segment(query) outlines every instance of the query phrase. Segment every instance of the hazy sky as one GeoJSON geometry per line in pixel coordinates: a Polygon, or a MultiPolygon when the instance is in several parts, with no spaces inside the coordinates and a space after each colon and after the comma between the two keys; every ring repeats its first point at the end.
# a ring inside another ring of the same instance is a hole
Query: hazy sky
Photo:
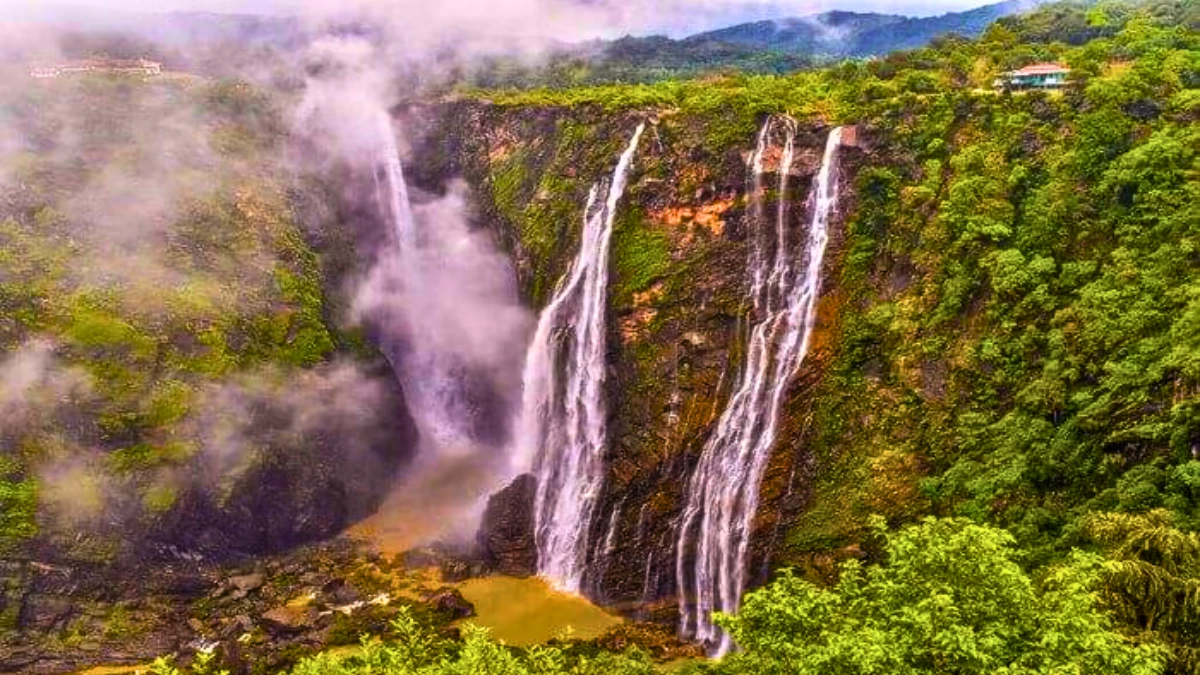
{"type": "MultiPolygon", "coordinates": [[[[833,9],[926,15],[962,10],[999,0],[670,0],[665,3],[657,3],[653,0],[580,0],[581,4],[642,5],[668,4],[678,8],[678,12],[708,15],[719,21],[750,20],[782,16],[811,14],[833,9]]],[[[144,12],[159,12],[179,10],[289,14],[302,12],[307,5],[330,4],[324,0],[56,0],[0,0],[0,13],[17,17],[30,7],[71,6],[93,9],[111,9],[144,12]]],[[[480,14],[493,10],[494,4],[486,0],[479,0],[480,14]]],[[[395,0],[398,9],[411,2],[395,0]]],[[[428,0],[436,5],[439,0],[428,0]]]]}

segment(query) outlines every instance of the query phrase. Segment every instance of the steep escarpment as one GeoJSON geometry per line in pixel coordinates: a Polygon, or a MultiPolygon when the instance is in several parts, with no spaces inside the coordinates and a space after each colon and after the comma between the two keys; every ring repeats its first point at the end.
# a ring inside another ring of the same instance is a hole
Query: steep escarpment
{"type": "MultiPolygon", "coordinates": [[[[472,187],[479,219],[494,229],[512,250],[527,297],[536,306],[561,275],[579,237],[588,186],[608,174],[622,142],[639,122],[648,121],[613,233],[609,302],[607,402],[611,438],[601,496],[588,532],[589,564],[583,587],[591,598],[673,622],[677,528],[687,483],[704,442],[722,410],[743,357],[743,334],[750,309],[747,300],[747,161],[754,148],[755,125],[741,138],[726,128],[727,121],[666,110],[615,115],[594,109],[508,107],[465,101],[410,112],[433,131],[417,144],[413,163],[418,180],[435,189],[442,176],[463,175],[472,187]]],[[[802,241],[810,211],[807,202],[829,128],[818,121],[801,120],[788,182],[788,229],[802,241]]],[[[786,513],[785,503],[797,501],[802,481],[788,480],[804,456],[803,448],[783,442],[769,468],[762,513],[786,513]]],[[[862,151],[850,147],[838,178],[847,188],[834,221],[829,271],[836,271],[843,239],[838,232],[854,202],[850,179],[861,161],[862,151]]],[[[779,526],[773,516],[756,521],[752,570],[764,569],[779,526]]],[[[790,393],[789,400],[803,400],[805,390],[818,380],[827,339],[818,337],[813,367],[790,393]]],[[[777,183],[782,142],[767,149],[768,185],[777,183]]],[[[773,213],[781,197],[772,191],[765,206],[773,213]]],[[[828,310],[824,310],[817,333],[827,330],[828,310]]]]}
{"type": "Polygon", "coordinates": [[[588,534],[593,562],[584,586],[593,598],[672,622],[677,591],[672,559],[682,489],[728,393],[729,374],[740,366],[739,318],[745,313],[745,163],[757,124],[773,108],[793,111],[801,126],[793,203],[803,203],[828,118],[855,122],[863,151],[850,151],[843,171],[847,198],[840,208],[812,352],[786,403],[779,441],[766,472],[750,556],[759,582],[778,564],[802,565],[815,578],[827,578],[836,559],[871,555],[864,528],[871,513],[901,522],[929,514],[966,515],[1009,527],[1038,563],[1056,560],[1081,541],[1089,513],[1168,508],[1182,525],[1194,520],[1196,454],[1194,340],[1194,230],[1186,214],[1195,197],[1194,110],[1180,56],[1185,30],[1161,28],[1161,51],[1147,50],[1132,33],[1117,33],[1103,49],[1034,44],[1022,50],[1075,63],[1080,79],[1064,93],[999,93],[970,86],[1012,59],[1013,34],[994,29],[979,42],[943,46],[884,62],[774,79],[503,95],[415,109],[431,131],[415,150],[431,187],[446,175],[466,175],[481,219],[511,248],[532,305],[543,303],[574,249],[588,185],[608,170],[635,123],[650,120],[613,240],[608,407],[612,435],[604,493],[588,534]],[[963,58],[980,64],[972,74],[954,68],[963,58]]]}
{"type": "MultiPolygon", "coordinates": [[[[0,552],[4,560],[0,619],[7,639],[41,641],[81,619],[81,606],[114,602],[137,586],[118,582],[195,563],[276,552],[332,535],[375,510],[416,440],[402,393],[389,367],[347,323],[336,288],[335,249],[346,244],[311,234],[330,229],[331,212],[316,210],[297,194],[300,186],[283,162],[281,120],[269,96],[242,83],[95,77],[46,82],[3,92],[2,110],[17,147],[3,156],[0,193],[0,552]]],[[[198,587],[190,580],[177,589],[185,598],[198,587]]]]}

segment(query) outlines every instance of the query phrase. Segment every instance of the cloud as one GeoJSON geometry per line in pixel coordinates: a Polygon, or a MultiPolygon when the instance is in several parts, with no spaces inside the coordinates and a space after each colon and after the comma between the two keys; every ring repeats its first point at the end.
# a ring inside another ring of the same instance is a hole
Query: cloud
{"type": "MultiPolygon", "coordinates": [[[[804,16],[836,9],[921,16],[957,11],[985,4],[979,0],[497,0],[482,7],[476,0],[445,0],[433,3],[424,0],[72,0],[70,6],[83,9],[85,17],[93,21],[113,21],[105,12],[170,12],[170,10],[301,15],[317,21],[356,19],[394,27],[390,34],[407,36],[407,43],[400,47],[410,53],[426,53],[451,46],[460,50],[512,49],[522,41],[536,42],[550,39],[562,42],[634,34],[666,33],[675,37],[751,20],[804,16]]],[[[33,0],[0,0],[0,15],[80,18],[81,10],[33,0]]]]}
{"type": "Polygon", "coordinates": [[[533,320],[531,313],[520,304],[516,291],[515,274],[507,258],[494,247],[491,231],[473,229],[469,223],[465,183],[454,182],[446,195],[415,208],[414,218],[419,240],[411,249],[385,249],[356,293],[355,308],[360,318],[383,329],[385,350],[397,367],[419,427],[440,453],[483,453],[499,463],[499,453],[506,444],[506,422],[520,391],[520,364],[533,320]]]}
{"type": "MultiPolygon", "coordinates": [[[[388,421],[396,415],[399,399],[392,395],[386,382],[379,376],[366,373],[353,362],[339,361],[309,370],[295,371],[266,368],[233,376],[227,381],[210,385],[202,391],[194,412],[186,423],[186,437],[197,439],[205,468],[213,485],[220,484],[248,468],[260,459],[259,452],[267,447],[315,464],[333,457],[321,458],[318,452],[303,452],[304,448],[336,448],[341,461],[379,461],[381,448],[399,443],[404,439],[392,437],[396,425],[388,421]]],[[[402,455],[403,448],[396,447],[393,454],[402,455]]]]}
{"type": "Polygon", "coordinates": [[[61,409],[78,404],[90,391],[90,380],[82,370],[61,364],[54,355],[52,342],[43,340],[29,340],[0,359],[0,449],[13,449],[9,442],[35,425],[51,422],[61,409]]]}

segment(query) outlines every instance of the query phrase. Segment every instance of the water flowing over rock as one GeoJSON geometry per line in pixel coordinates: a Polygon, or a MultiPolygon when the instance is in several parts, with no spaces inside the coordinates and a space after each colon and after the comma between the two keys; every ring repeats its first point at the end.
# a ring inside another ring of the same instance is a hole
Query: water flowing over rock
{"type": "Polygon", "coordinates": [[[593,186],[586,206],[579,254],[541,315],[526,358],[523,380],[523,399],[518,431],[518,457],[531,462],[538,483],[534,512],[539,573],[562,590],[579,592],[587,558],[589,525],[604,476],[603,456],[607,442],[604,398],[606,313],[610,243],[616,212],[644,126],[640,124],[615,168],[604,199],[600,201],[601,186],[593,186]]]}
{"type": "Polygon", "coordinates": [[[385,113],[379,124],[379,155],[376,159],[376,199],[393,232],[394,248],[383,251],[369,281],[360,288],[356,304],[381,326],[383,348],[400,377],[423,440],[432,445],[436,456],[482,456],[501,464],[501,449],[508,445],[510,411],[518,404],[507,392],[515,391],[520,371],[516,357],[524,350],[529,316],[518,299],[511,263],[495,249],[490,233],[471,228],[463,185],[451,185],[445,196],[412,205],[391,122],[385,113]]]}
{"type": "MultiPolygon", "coordinates": [[[[412,250],[416,245],[416,232],[413,213],[403,169],[390,118],[385,113],[381,113],[379,121],[380,127],[380,163],[383,169],[386,181],[388,213],[401,251],[412,250]]],[[[376,174],[376,198],[381,204],[385,203],[376,174]]]]}
{"type": "Polygon", "coordinates": [[[778,116],[765,122],[749,164],[751,243],[749,283],[753,312],[743,366],[727,405],[706,444],[689,483],[677,547],[676,574],[680,597],[680,633],[709,645],[715,656],[725,654],[732,646],[730,637],[711,623],[712,611],[736,612],[746,583],[746,556],[762,478],[776,438],[781,408],[789,382],[805,357],[813,331],[830,216],[837,201],[837,159],[841,128],[831,130],[810,198],[811,219],[805,241],[790,241],[787,222],[790,205],[786,197],[797,129],[792,119],[778,116]],[[772,219],[767,215],[764,157],[769,148],[772,130],[782,126],[784,141],[778,171],[778,205],[772,219]]]}

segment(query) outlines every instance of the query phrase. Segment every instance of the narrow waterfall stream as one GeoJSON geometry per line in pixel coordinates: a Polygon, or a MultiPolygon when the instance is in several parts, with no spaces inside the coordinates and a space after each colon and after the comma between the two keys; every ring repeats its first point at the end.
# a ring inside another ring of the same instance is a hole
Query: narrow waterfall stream
{"type": "Polygon", "coordinates": [[[519,455],[532,460],[532,472],[536,475],[535,534],[538,573],[562,590],[579,593],[586,565],[589,527],[604,475],[603,455],[607,444],[606,413],[604,402],[606,309],[610,242],[618,204],[623,194],[636,150],[645,124],[639,125],[615,168],[603,200],[599,184],[592,187],[586,206],[579,253],[542,313],[527,354],[523,377],[523,398],[517,438],[519,455]]]}
{"type": "Polygon", "coordinates": [[[420,433],[423,456],[475,457],[497,465],[507,465],[507,452],[511,444],[511,416],[519,404],[520,357],[525,353],[532,316],[521,303],[510,259],[495,248],[493,233],[472,226],[465,185],[451,182],[442,194],[423,193],[419,203],[410,203],[408,186],[400,160],[393,123],[384,112],[380,116],[374,165],[378,205],[392,232],[392,244],[380,250],[368,280],[357,290],[356,309],[371,319],[381,336],[381,345],[401,380],[409,408],[420,433]]]}
{"type": "Polygon", "coordinates": [[[462,365],[452,352],[441,348],[429,336],[435,329],[412,320],[415,308],[428,301],[428,289],[442,274],[438,241],[423,241],[418,232],[418,225],[410,199],[391,120],[386,114],[381,114],[379,131],[380,143],[379,163],[385,178],[386,205],[380,204],[390,220],[397,247],[393,283],[400,287],[395,297],[403,306],[390,309],[404,314],[404,318],[396,322],[400,338],[397,345],[385,350],[396,366],[422,437],[435,443],[441,453],[464,454],[472,444],[469,422],[472,413],[470,403],[463,396],[462,365]]]}
{"type": "MultiPolygon", "coordinates": [[[[386,180],[388,213],[402,255],[413,251],[416,245],[415,223],[406,180],[404,176],[399,150],[397,146],[390,117],[385,113],[381,113],[379,117],[380,155],[379,161],[384,170],[386,180]]],[[[377,194],[377,199],[384,200],[377,194]]]]}
{"type": "Polygon", "coordinates": [[[508,469],[512,414],[519,404],[520,357],[525,353],[532,316],[520,301],[509,257],[494,248],[493,232],[472,226],[464,185],[447,184],[444,194],[425,192],[412,204],[396,137],[398,129],[386,111],[380,111],[373,129],[376,138],[371,159],[376,204],[390,234],[368,276],[357,290],[355,309],[369,321],[403,389],[405,402],[420,435],[417,457],[376,514],[358,529],[383,549],[398,551],[438,541],[470,542],[486,497],[508,469]]]}
{"type": "Polygon", "coordinates": [[[796,126],[791,118],[775,117],[764,123],[748,167],[752,242],[749,260],[749,280],[753,311],[745,359],[730,399],[704,449],[689,484],[677,542],[676,576],[680,597],[680,633],[705,643],[717,657],[732,649],[731,638],[711,623],[712,611],[736,612],[745,586],[748,544],[763,476],[776,438],[778,422],[787,387],[806,355],[814,327],[823,260],[828,237],[827,224],[837,200],[836,163],[842,128],[831,130],[810,198],[811,218],[804,241],[790,241],[787,224],[790,205],[787,196],[790,168],[793,160],[796,126]],[[771,131],[781,128],[785,138],[778,170],[778,208],[769,220],[765,208],[764,156],[770,145],[771,131]]]}

